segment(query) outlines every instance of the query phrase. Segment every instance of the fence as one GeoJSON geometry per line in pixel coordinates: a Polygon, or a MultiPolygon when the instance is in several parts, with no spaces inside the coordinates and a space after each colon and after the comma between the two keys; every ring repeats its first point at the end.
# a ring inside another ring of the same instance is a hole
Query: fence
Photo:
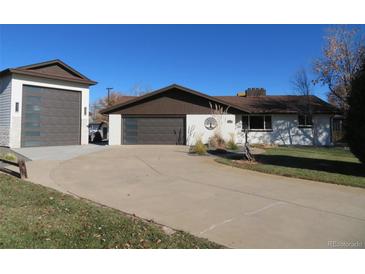
{"type": "MultiPolygon", "coordinates": [[[[18,162],[14,162],[3,159],[0,159],[0,163],[4,163],[5,165],[9,165],[14,166],[19,168],[19,173],[15,174],[17,175],[21,178],[23,179],[27,179],[28,177],[26,165],[24,160],[18,160],[18,162]]],[[[13,174],[14,172],[14,171],[3,168],[0,165],[0,171],[4,171],[4,172],[13,174]]]]}

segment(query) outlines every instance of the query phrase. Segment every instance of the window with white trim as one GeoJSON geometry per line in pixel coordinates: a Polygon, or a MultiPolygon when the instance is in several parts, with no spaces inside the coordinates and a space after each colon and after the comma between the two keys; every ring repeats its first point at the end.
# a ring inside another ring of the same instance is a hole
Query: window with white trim
{"type": "Polygon", "coordinates": [[[242,118],[242,129],[245,130],[247,129],[253,131],[259,131],[264,130],[271,131],[272,129],[272,122],[271,115],[253,115],[247,116],[249,115],[243,115],[242,118]]]}
{"type": "Polygon", "coordinates": [[[308,115],[298,115],[298,127],[312,127],[313,125],[313,123],[312,116],[308,115]]]}

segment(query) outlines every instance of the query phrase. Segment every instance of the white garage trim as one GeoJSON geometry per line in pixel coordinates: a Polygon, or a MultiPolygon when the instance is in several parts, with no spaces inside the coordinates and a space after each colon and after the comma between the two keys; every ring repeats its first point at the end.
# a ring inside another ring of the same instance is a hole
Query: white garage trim
{"type": "Polygon", "coordinates": [[[87,85],[56,80],[48,79],[44,79],[36,77],[27,76],[23,75],[17,75],[13,74],[11,82],[12,89],[11,104],[11,115],[10,126],[9,147],[13,148],[17,148],[21,147],[21,126],[22,108],[23,86],[28,85],[43,87],[64,89],[68,90],[79,91],[81,92],[81,130],[81,144],[88,144],[88,128],[89,118],[88,114],[89,110],[89,89],[87,85]],[[19,110],[18,113],[15,109],[17,102],[19,105],[19,110]],[[86,114],[85,116],[84,109],[86,107],[86,114]]]}
{"type": "Polygon", "coordinates": [[[122,116],[119,114],[110,114],[109,117],[109,145],[121,145],[122,135],[121,136],[122,130],[122,116]]]}

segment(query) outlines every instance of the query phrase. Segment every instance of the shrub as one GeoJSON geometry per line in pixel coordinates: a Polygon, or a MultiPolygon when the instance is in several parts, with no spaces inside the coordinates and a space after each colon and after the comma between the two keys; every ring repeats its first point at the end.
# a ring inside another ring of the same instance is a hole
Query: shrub
{"type": "Polygon", "coordinates": [[[351,152],[363,163],[365,163],[365,113],[364,109],[365,103],[365,60],[363,60],[363,67],[361,72],[359,72],[351,83],[351,89],[350,94],[348,99],[349,107],[348,113],[346,119],[346,138],[348,142],[351,152]]]}
{"type": "Polygon", "coordinates": [[[195,144],[195,145],[191,147],[190,152],[195,153],[199,155],[203,155],[206,154],[207,150],[206,146],[202,141],[201,139],[198,139],[195,144]]]}
{"type": "Polygon", "coordinates": [[[13,162],[17,161],[17,157],[13,154],[11,153],[7,153],[3,155],[0,155],[0,159],[1,158],[8,161],[13,161],[13,162]]]}
{"type": "Polygon", "coordinates": [[[217,132],[215,132],[213,136],[210,137],[209,142],[209,146],[218,149],[225,149],[225,141],[221,135],[217,132]]]}
{"type": "Polygon", "coordinates": [[[231,139],[227,142],[226,147],[227,149],[232,150],[238,150],[238,146],[233,139],[231,139]]]}

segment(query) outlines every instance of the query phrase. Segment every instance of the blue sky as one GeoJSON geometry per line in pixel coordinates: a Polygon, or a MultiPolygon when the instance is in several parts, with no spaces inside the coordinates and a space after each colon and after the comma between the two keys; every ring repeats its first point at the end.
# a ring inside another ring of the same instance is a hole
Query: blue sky
{"type": "MultiPolygon", "coordinates": [[[[294,73],[301,67],[310,68],[313,59],[320,56],[325,30],[328,26],[322,25],[1,25],[0,30],[0,69],[19,66],[57,58],[62,60],[99,83],[91,89],[91,102],[106,94],[105,87],[112,87],[116,90],[131,93],[135,85],[145,88],[156,89],[175,83],[213,95],[232,95],[249,87],[265,87],[268,94],[290,94],[292,90],[291,79],[294,73]]],[[[316,95],[325,98],[325,87],[315,87],[316,95]]]]}

